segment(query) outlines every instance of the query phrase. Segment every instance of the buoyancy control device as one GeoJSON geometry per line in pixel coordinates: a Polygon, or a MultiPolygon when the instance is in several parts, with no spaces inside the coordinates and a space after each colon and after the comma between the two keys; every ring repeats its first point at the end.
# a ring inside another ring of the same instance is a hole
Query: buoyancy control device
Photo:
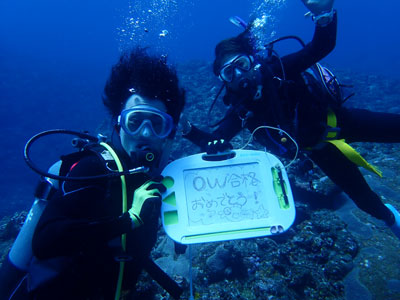
{"type": "MultiPolygon", "coordinates": [[[[32,240],[35,229],[42,214],[48,202],[59,189],[59,182],[70,180],[75,181],[93,179],[107,177],[116,177],[141,172],[145,172],[146,168],[142,167],[122,172],[114,171],[110,170],[110,173],[98,176],[84,177],[66,177],[65,174],[59,174],[62,167],[62,160],[56,162],[46,171],[36,166],[30,157],[30,148],[35,141],[44,136],[55,134],[64,134],[77,136],[72,141],[72,146],[79,150],[73,154],[80,154],[85,155],[84,151],[104,143],[105,137],[101,135],[95,137],[84,133],[60,129],[55,129],[42,132],[34,136],[26,143],[24,151],[24,158],[29,167],[41,176],[40,180],[35,191],[33,204],[17,237],[4,261],[0,271],[0,299],[13,300],[26,299],[27,295],[26,283],[27,275],[33,255],[32,246],[32,240]]],[[[105,161],[112,160],[112,156],[103,156],[105,161]]]]}

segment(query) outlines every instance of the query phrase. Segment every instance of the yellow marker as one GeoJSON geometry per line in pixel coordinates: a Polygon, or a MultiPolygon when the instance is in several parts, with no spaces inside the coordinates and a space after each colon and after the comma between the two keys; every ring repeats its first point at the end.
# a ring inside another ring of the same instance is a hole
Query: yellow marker
{"type": "Polygon", "coordinates": [[[285,181],[283,180],[282,173],[279,167],[272,167],[271,169],[273,180],[273,187],[278,199],[280,208],[283,209],[288,209],[289,207],[289,203],[287,195],[287,190],[285,181]]]}

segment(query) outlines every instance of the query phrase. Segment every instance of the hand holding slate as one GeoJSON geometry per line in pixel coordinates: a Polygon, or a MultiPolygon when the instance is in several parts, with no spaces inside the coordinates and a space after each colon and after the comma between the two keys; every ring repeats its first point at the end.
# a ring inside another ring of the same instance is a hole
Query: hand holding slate
{"type": "Polygon", "coordinates": [[[228,152],[228,150],[232,150],[233,148],[233,146],[228,142],[223,139],[217,139],[219,140],[209,141],[206,147],[206,153],[209,154],[215,154],[219,153],[228,152]]]}
{"type": "Polygon", "coordinates": [[[128,211],[131,218],[133,227],[137,227],[141,225],[145,222],[152,219],[156,213],[158,214],[161,203],[161,193],[165,192],[166,188],[161,182],[162,177],[151,180],[145,183],[134,192],[134,197],[131,209],[128,211]]]}

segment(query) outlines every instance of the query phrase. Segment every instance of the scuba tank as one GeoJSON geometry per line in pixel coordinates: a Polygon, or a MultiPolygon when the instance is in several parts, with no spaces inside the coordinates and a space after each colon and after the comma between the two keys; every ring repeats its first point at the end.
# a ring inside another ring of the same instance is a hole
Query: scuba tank
{"type": "MultiPolygon", "coordinates": [[[[25,271],[28,269],[30,260],[33,255],[32,250],[31,243],[34,231],[41,215],[46,205],[48,200],[55,192],[58,188],[58,181],[50,178],[46,177],[38,184],[35,194],[35,200],[17,237],[8,255],[10,262],[18,268],[25,271]]],[[[56,175],[58,175],[61,164],[61,161],[59,161],[49,168],[49,173],[56,175]]]]}
{"type": "MultiPolygon", "coordinates": [[[[0,271],[0,299],[5,299],[10,300],[15,299],[19,299],[27,297],[27,290],[22,285],[26,279],[26,273],[28,270],[33,255],[32,248],[32,239],[37,224],[48,201],[58,188],[58,181],[46,177],[41,180],[36,188],[34,202],[17,237],[12,246],[4,262],[0,271]]],[[[57,176],[61,165],[61,161],[57,161],[54,165],[50,167],[49,172],[57,176]]]]}

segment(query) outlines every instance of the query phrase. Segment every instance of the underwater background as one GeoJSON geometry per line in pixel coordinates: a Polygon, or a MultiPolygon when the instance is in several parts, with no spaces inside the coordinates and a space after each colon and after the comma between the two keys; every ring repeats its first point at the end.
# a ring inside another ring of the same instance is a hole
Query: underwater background
{"type": "MultiPolygon", "coordinates": [[[[237,15],[246,21],[258,19],[258,33],[263,43],[284,35],[297,35],[307,42],[311,40],[314,30],[313,22],[303,16],[307,11],[300,0],[173,0],[113,1],[97,0],[22,1],[2,0],[0,5],[0,156],[2,167],[0,174],[0,210],[1,230],[13,215],[30,208],[38,176],[26,166],[23,157],[24,145],[29,138],[40,131],[59,128],[96,133],[105,127],[106,114],[101,101],[102,91],[112,65],[116,63],[122,51],[136,45],[149,46],[152,51],[168,55],[169,61],[177,67],[182,86],[187,90],[188,102],[186,113],[196,125],[205,124],[207,110],[221,83],[212,74],[211,65],[215,46],[220,40],[239,34],[242,30],[228,21],[229,17],[237,15]]],[[[262,239],[212,244],[194,248],[197,291],[196,299],[355,299],[400,299],[400,244],[385,226],[357,209],[341,194],[326,200],[332,188],[322,173],[313,180],[319,188],[319,194],[297,197],[297,219],[290,232],[280,239],[262,239]],[[216,271],[212,266],[222,266],[216,271]]],[[[322,61],[345,83],[354,85],[356,94],[347,105],[381,111],[400,113],[400,34],[399,2],[394,0],[380,1],[336,0],[335,7],[338,12],[338,35],[336,49],[322,61]]],[[[356,148],[384,172],[384,180],[379,180],[366,174],[366,178],[374,190],[387,201],[400,208],[400,181],[398,177],[400,147],[395,145],[361,144],[356,148]]],[[[71,152],[70,136],[59,138],[46,138],[35,146],[33,157],[40,167],[46,169],[63,154],[71,152]]],[[[158,262],[174,274],[182,274],[183,281],[187,280],[187,259],[173,259],[173,250],[167,237],[160,232],[159,243],[154,255],[158,262]]],[[[198,149],[184,140],[179,151],[174,151],[175,157],[196,153],[198,149]]],[[[298,49],[298,45],[292,41],[280,45],[279,52],[283,54],[298,49]]],[[[295,182],[301,187],[308,181],[297,174],[295,182]]],[[[146,283],[138,289],[158,289],[153,285],[146,283]]],[[[5,235],[0,234],[0,242],[7,239],[5,235]]]]}

